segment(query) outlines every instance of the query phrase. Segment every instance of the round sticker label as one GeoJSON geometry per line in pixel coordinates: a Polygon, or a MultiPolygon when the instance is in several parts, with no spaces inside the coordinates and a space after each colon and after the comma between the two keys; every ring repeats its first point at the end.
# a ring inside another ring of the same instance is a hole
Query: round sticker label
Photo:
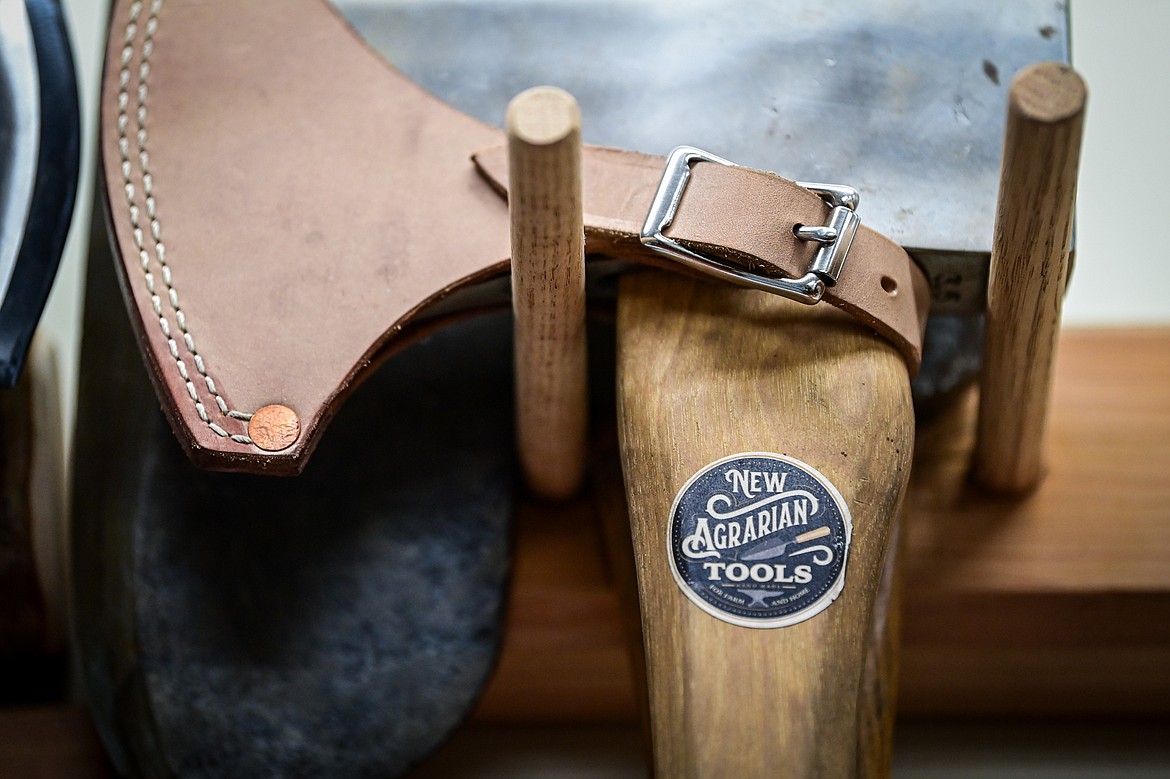
{"type": "Polygon", "coordinates": [[[852,527],[850,514],[842,496],[824,476],[807,464],[787,456],[768,453],[741,453],[715,461],[691,477],[675,497],[667,530],[671,565],[676,581],[688,598],[710,615],[739,626],[768,628],[788,626],[806,620],[827,608],[842,590],[852,527]]]}

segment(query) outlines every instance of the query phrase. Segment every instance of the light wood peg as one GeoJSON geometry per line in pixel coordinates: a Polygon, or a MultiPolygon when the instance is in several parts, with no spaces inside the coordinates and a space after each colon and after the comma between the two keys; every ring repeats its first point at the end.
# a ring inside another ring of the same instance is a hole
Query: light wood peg
{"type": "Polygon", "coordinates": [[[1043,472],[1042,449],[1062,300],[1067,278],[1078,167],[1087,90],[1078,73],[1061,63],[1039,63],[1020,72],[1011,86],[988,291],[988,305],[977,441],[973,456],[972,477],[983,488],[999,493],[1023,493],[1038,485],[1043,472]]]}
{"type": "Polygon", "coordinates": [[[512,257],[512,292],[515,321],[515,364],[518,446],[522,469],[530,489],[540,497],[554,500],[569,497],[579,489],[584,474],[587,416],[584,251],[580,149],[580,112],[575,99],[565,91],[552,87],[537,87],[521,93],[509,103],[506,120],[510,185],[509,203],[512,257]]]}

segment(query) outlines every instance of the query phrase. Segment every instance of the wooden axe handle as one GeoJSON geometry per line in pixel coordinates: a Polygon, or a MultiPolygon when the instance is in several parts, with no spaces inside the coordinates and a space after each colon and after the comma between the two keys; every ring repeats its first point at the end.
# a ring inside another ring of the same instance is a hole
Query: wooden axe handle
{"type": "Polygon", "coordinates": [[[889,728],[874,724],[876,705],[863,684],[875,685],[880,675],[865,671],[875,622],[889,605],[878,602],[883,569],[910,468],[914,427],[907,369],[894,347],[825,305],[809,308],[776,297],[662,273],[639,273],[621,278],[618,313],[618,399],[619,429],[640,600],[656,775],[663,777],[781,776],[846,776],[883,762],[860,755],[859,729],[888,738],[889,728]],[[812,465],[836,486],[853,514],[853,535],[842,594],[822,613],[786,628],[743,628],[712,617],[686,598],[672,576],[665,539],[675,493],[694,473],[727,454],[762,451],[789,455],[812,465]]]}

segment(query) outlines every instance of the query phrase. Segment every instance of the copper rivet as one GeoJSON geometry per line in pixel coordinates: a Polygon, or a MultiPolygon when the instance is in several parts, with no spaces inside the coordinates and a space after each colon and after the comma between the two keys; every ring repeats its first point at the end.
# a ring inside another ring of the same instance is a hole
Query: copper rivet
{"type": "Polygon", "coordinates": [[[288,448],[297,440],[300,432],[299,420],[295,412],[283,405],[274,404],[263,407],[253,414],[248,424],[248,433],[254,444],[261,449],[268,451],[278,451],[288,448]]]}

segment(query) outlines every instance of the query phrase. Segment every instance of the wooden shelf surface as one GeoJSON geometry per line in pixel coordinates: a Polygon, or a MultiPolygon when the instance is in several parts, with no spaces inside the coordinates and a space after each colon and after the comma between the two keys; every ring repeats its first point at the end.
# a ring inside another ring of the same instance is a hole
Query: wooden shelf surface
{"type": "MultiPolygon", "coordinates": [[[[910,715],[1164,715],[1170,713],[1170,328],[1069,330],[1061,335],[1047,439],[1047,476],[1035,493],[1019,499],[988,498],[969,486],[966,476],[974,429],[975,392],[967,392],[919,427],[907,525],[907,573],[899,712],[910,715]]],[[[514,579],[504,648],[498,671],[477,712],[483,721],[596,721],[636,719],[636,706],[616,593],[611,586],[598,519],[588,497],[564,507],[525,504],[519,514],[514,579]]]]}
{"type": "MultiPolygon", "coordinates": [[[[989,499],[967,486],[965,462],[972,443],[974,396],[971,392],[920,426],[906,528],[907,573],[899,716],[1092,716],[1096,722],[1115,715],[1170,715],[1170,328],[1140,330],[1070,330],[1062,336],[1048,437],[1048,477],[1037,491],[1021,500],[989,499]]],[[[563,507],[523,501],[517,519],[517,548],[505,643],[498,670],[480,705],[472,729],[508,723],[622,723],[635,729],[637,707],[618,599],[607,563],[596,501],[588,496],[563,507]]],[[[0,708],[0,776],[103,779],[114,776],[84,708],[0,708]]],[[[629,729],[622,748],[633,755],[637,736],[629,729]]]]}
{"type": "Polygon", "coordinates": [[[0,707],[0,775],[9,779],[113,779],[116,775],[107,758],[86,709],[80,706],[45,705],[33,707],[0,707]]]}

